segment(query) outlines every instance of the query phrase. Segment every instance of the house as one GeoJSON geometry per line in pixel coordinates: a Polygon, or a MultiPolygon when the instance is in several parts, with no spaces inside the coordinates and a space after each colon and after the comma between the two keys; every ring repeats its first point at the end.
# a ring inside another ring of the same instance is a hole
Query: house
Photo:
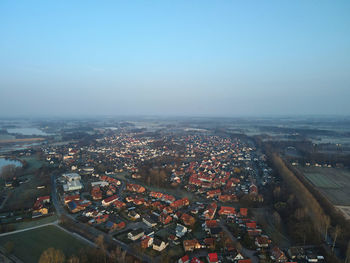
{"type": "Polygon", "coordinates": [[[183,237],[187,232],[187,228],[184,226],[180,224],[177,224],[175,231],[176,232],[176,236],[179,238],[183,237]]]}
{"type": "Polygon", "coordinates": [[[40,196],[42,197],[38,197],[36,200],[36,203],[47,204],[45,203],[50,203],[50,196],[40,196]]]}
{"type": "Polygon", "coordinates": [[[189,262],[192,263],[204,263],[196,257],[193,257],[191,261],[189,262]]]}
{"type": "Polygon", "coordinates": [[[267,248],[271,242],[271,240],[269,240],[268,236],[264,235],[260,236],[259,236],[255,238],[255,245],[259,248],[267,248]]]}
{"type": "Polygon", "coordinates": [[[126,190],[129,191],[138,193],[142,193],[146,191],[146,190],[143,186],[135,184],[127,184],[126,186],[126,190]]]}
{"type": "Polygon", "coordinates": [[[256,237],[261,235],[262,231],[261,229],[254,229],[248,228],[247,232],[250,237],[256,237]]]}
{"type": "Polygon", "coordinates": [[[201,247],[201,246],[197,239],[194,239],[190,240],[185,240],[183,241],[183,245],[185,252],[190,251],[194,251],[196,249],[200,249],[201,247]]]}
{"type": "Polygon", "coordinates": [[[249,188],[249,193],[253,195],[257,195],[258,193],[258,189],[256,185],[255,184],[251,184],[249,188]]]}
{"type": "Polygon", "coordinates": [[[91,195],[93,198],[93,200],[98,200],[102,199],[102,192],[99,186],[94,186],[91,191],[91,195]]]}
{"type": "Polygon", "coordinates": [[[76,201],[70,201],[67,205],[70,212],[72,213],[76,213],[82,210],[81,209],[77,204],[76,201]]]}
{"type": "Polygon", "coordinates": [[[239,252],[237,251],[232,254],[232,259],[235,261],[243,260],[244,258],[244,256],[239,252]]]}
{"type": "Polygon", "coordinates": [[[122,209],[126,207],[126,204],[124,202],[117,200],[113,202],[114,207],[118,209],[118,210],[122,209]]]}
{"type": "Polygon", "coordinates": [[[115,230],[116,228],[117,230],[117,225],[116,223],[111,221],[107,221],[105,225],[106,230],[108,230],[108,232],[111,232],[115,230]]]}
{"type": "Polygon", "coordinates": [[[247,217],[248,209],[246,208],[240,208],[240,215],[243,217],[247,217]]]}
{"type": "Polygon", "coordinates": [[[175,210],[179,209],[185,206],[188,206],[189,204],[189,199],[187,198],[183,198],[178,200],[177,200],[173,202],[170,204],[171,208],[173,208],[175,210]]]}
{"type": "Polygon", "coordinates": [[[238,201],[237,196],[233,194],[226,194],[224,195],[220,195],[219,197],[219,201],[224,202],[234,201],[238,201]]]}
{"type": "Polygon", "coordinates": [[[143,218],[142,221],[149,227],[155,227],[157,224],[158,223],[149,216],[147,216],[143,218]]]}
{"type": "Polygon", "coordinates": [[[109,215],[99,215],[101,216],[97,216],[95,219],[96,223],[101,224],[99,223],[103,223],[107,221],[109,217],[109,215]]]}
{"type": "Polygon", "coordinates": [[[186,226],[192,226],[194,225],[196,221],[195,218],[185,213],[183,215],[182,213],[181,219],[186,226]]]}
{"type": "Polygon", "coordinates": [[[74,194],[76,195],[65,195],[64,198],[64,202],[65,204],[69,203],[69,202],[74,200],[78,200],[80,199],[80,195],[78,194],[74,194]]]}
{"type": "Polygon", "coordinates": [[[48,214],[48,208],[44,206],[49,203],[50,203],[50,196],[42,196],[37,198],[35,204],[34,202],[33,211],[33,217],[36,217],[48,214]]]}
{"type": "Polygon", "coordinates": [[[159,221],[163,224],[165,225],[171,222],[172,221],[172,217],[169,215],[165,213],[161,213],[159,217],[159,221]]]}
{"type": "Polygon", "coordinates": [[[250,222],[246,222],[246,227],[252,229],[256,229],[257,226],[255,221],[248,221],[250,222]]]}
{"type": "Polygon", "coordinates": [[[96,182],[91,182],[92,189],[93,188],[97,186],[100,187],[104,187],[109,185],[109,183],[105,181],[98,181],[96,182]]]}
{"type": "Polygon", "coordinates": [[[190,260],[188,255],[186,255],[184,256],[178,260],[178,263],[190,263],[190,260]]]}
{"type": "Polygon", "coordinates": [[[117,230],[120,230],[126,227],[126,223],[122,221],[121,220],[118,224],[117,222],[117,230]]]}
{"type": "Polygon", "coordinates": [[[214,218],[217,208],[217,204],[215,202],[211,202],[213,203],[209,204],[203,214],[203,215],[207,221],[209,218],[209,220],[214,218]]]}
{"type": "Polygon", "coordinates": [[[116,195],[112,195],[114,196],[111,196],[103,200],[102,199],[102,204],[105,208],[106,207],[115,202],[116,200],[117,202],[118,197],[116,195]]]}
{"type": "Polygon", "coordinates": [[[140,215],[134,210],[130,210],[128,214],[128,215],[132,220],[136,220],[140,218],[140,215]]]}
{"type": "Polygon", "coordinates": [[[149,247],[153,245],[153,237],[151,237],[146,235],[142,238],[141,243],[141,247],[144,248],[144,249],[149,247]]]}
{"type": "Polygon", "coordinates": [[[134,241],[139,239],[140,238],[144,235],[144,233],[143,229],[139,228],[140,229],[136,229],[128,233],[128,238],[134,241]]]}
{"type": "Polygon", "coordinates": [[[273,261],[278,262],[285,262],[287,261],[287,257],[285,256],[284,252],[280,250],[276,245],[274,248],[273,247],[270,253],[272,255],[270,256],[273,261]]]}
{"type": "Polygon", "coordinates": [[[207,230],[207,232],[211,229],[209,228],[217,227],[218,225],[217,220],[206,220],[204,224],[203,225],[203,226],[206,232],[207,230]]]}
{"type": "Polygon", "coordinates": [[[153,245],[153,249],[157,251],[162,251],[167,247],[169,243],[162,240],[158,238],[154,238],[153,245]]]}
{"type": "Polygon", "coordinates": [[[214,189],[216,190],[211,190],[207,192],[207,198],[212,198],[217,197],[221,195],[221,190],[219,189],[214,189]]]}
{"type": "Polygon", "coordinates": [[[213,238],[205,238],[204,240],[204,244],[205,244],[207,248],[212,249],[212,250],[215,249],[215,239],[213,238]]]}
{"type": "Polygon", "coordinates": [[[211,263],[217,263],[219,262],[217,253],[209,253],[207,257],[208,262],[211,263]]]}
{"type": "Polygon", "coordinates": [[[218,215],[221,215],[232,216],[236,214],[235,208],[234,207],[230,207],[222,206],[218,213],[220,214],[218,215]]]}

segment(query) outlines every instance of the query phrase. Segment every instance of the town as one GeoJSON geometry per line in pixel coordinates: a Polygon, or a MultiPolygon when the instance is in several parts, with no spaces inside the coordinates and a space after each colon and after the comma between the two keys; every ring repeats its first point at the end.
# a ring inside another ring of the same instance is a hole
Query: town
{"type": "MultiPolygon", "coordinates": [[[[271,219],[275,227],[280,217],[271,208],[271,197],[281,185],[281,180],[268,164],[267,157],[251,138],[226,134],[216,134],[210,131],[165,131],[160,134],[152,134],[124,129],[112,130],[107,129],[98,129],[96,138],[83,143],[79,141],[62,145],[54,143],[22,151],[21,155],[28,156],[37,155],[50,170],[49,184],[51,191],[46,195],[36,197],[36,201],[26,214],[34,220],[54,216],[61,227],[85,240],[94,244],[94,240],[101,237],[108,248],[117,247],[135,260],[143,262],[234,262],[238,263],[277,262],[325,262],[324,253],[316,246],[305,244],[294,245],[280,238],[266,221],[271,219]]],[[[15,217],[10,214],[2,213],[2,223],[15,217]]],[[[15,188],[15,179],[7,183],[8,189],[15,188]]],[[[16,216],[16,222],[26,218],[16,216]]]]}

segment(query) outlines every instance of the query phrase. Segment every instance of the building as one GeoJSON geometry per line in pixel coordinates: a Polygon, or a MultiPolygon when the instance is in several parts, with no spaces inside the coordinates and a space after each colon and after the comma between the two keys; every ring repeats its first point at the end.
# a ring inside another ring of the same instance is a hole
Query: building
{"type": "Polygon", "coordinates": [[[142,221],[149,227],[155,227],[157,224],[158,223],[149,216],[147,216],[143,218],[142,221]]]}
{"type": "Polygon", "coordinates": [[[143,229],[138,229],[134,230],[128,233],[128,238],[134,241],[139,239],[140,238],[144,235],[144,233],[143,229]]]}
{"type": "Polygon", "coordinates": [[[218,257],[217,253],[209,253],[207,257],[208,262],[211,263],[218,263],[219,261],[218,262],[218,257]]]}
{"type": "Polygon", "coordinates": [[[141,241],[141,247],[145,249],[146,248],[151,247],[153,244],[153,237],[148,236],[144,236],[141,241]]]}
{"type": "Polygon", "coordinates": [[[118,197],[116,195],[112,195],[114,196],[111,196],[103,200],[102,199],[102,204],[105,208],[106,207],[115,202],[116,200],[117,202],[118,197]]]}
{"type": "Polygon", "coordinates": [[[83,187],[80,181],[81,178],[79,174],[75,173],[65,173],[67,174],[63,174],[62,176],[64,179],[66,183],[64,185],[63,183],[63,188],[64,192],[81,190],[83,187]]]}
{"type": "Polygon", "coordinates": [[[183,215],[182,213],[181,219],[186,226],[192,226],[194,225],[196,221],[195,218],[185,213],[183,215]]]}
{"type": "Polygon", "coordinates": [[[197,239],[194,239],[190,240],[185,240],[183,241],[183,245],[185,252],[192,251],[194,251],[196,249],[200,249],[201,247],[201,246],[197,239]]]}
{"type": "Polygon", "coordinates": [[[190,263],[190,259],[188,255],[186,255],[184,256],[178,260],[178,263],[190,263]]]}
{"type": "Polygon", "coordinates": [[[278,262],[280,263],[285,262],[287,261],[287,257],[285,255],[283,251],[281,251],[277,246],[273,248],[272,248],[271,252],[271,256],[270,256],[273,261],[278,262]]]}
{"type": "Polygon", "coordinates": [[[184,236],[187,232],[187,228],[184,226],[180,224],[177,224],[175,231],[177,237],[180,238],[184,236]]]}
{"type": "Polygon", "coordinates": [[[236,214],[235,208],[234,207],[230,207],[222,206],[218,213],[220,214],[218,215],[221,215],[232,216],[236,214]]]}
{"type": "Polygon", "coordinates": [[[153,242],[153,249],[157,251],[162,251],[167,247],[169,243],[162,240],[158,238],[155,238],[153,242]]]}

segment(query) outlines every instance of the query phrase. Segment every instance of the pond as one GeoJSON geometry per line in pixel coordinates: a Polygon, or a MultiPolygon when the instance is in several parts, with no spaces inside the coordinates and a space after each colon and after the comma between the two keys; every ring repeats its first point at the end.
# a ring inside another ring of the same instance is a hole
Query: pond
{"type": "Polygon", "coordinates": [[[26,128],[13,128],[7,129],[8,133],[13,134],[30,135],[36,135],[45,136],[48,134],[37,128],[32,128],[28,127],[26,128]]]}
{"type": "Polygon", "coordinates": [[[22,165],[21,162],[20,162],[16,160],[7,159],[3,158],[0,158],[0,171],[3,169],[1,168],[7,165],[16,165],[14,166],[18,167],[22,165]]]}

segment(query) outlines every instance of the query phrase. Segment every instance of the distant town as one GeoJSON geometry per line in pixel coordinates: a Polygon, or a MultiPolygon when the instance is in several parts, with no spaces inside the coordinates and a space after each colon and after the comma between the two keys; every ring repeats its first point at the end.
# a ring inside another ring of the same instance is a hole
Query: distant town
{"type": "Polygon", "coordinates": [[[49,262],[52,257],[60,258],[64,262],[227,262],[247,263],[270,262],[342,262],[346,257],[349,235],[349,186],[350,179],[349,164],[347,159],[350,143],[315,143],[322,135],[324,139],[344,140],[349,135],[331,134],[317,128],[301,129],[295,127],[282,131],[272,127],[270,134],[266,134],[267,126],[256,127],[230,120],[143,120],[121,120],[111,123],[88,121],[69,121],[62,127],[59,121],[41,121],[29,132],[38,134],[23,134],[29,129],[9,128],[24,124],[20,121],[2,120],[1,157],[0,254],[3,262],[49,262]],[[329,155],[332,148],[335,152],[332,158],[324,158],[323,150],[329,155]],[[313,150],[308,152],[308,144],[313,150]]]}

